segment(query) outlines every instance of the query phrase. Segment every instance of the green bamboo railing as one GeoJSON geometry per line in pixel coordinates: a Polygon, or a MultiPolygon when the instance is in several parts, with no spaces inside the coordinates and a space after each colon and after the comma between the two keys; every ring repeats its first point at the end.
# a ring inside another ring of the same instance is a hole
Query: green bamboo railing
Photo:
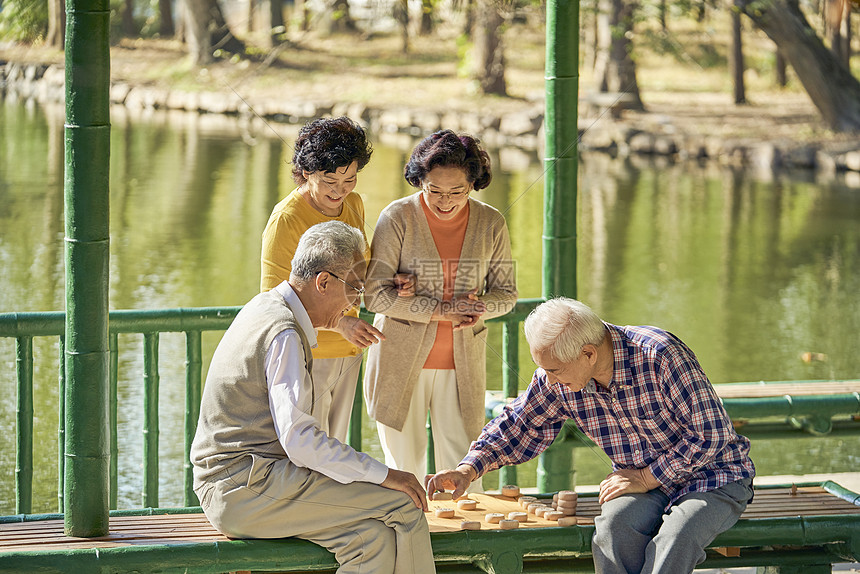
{"type": "MultiPolygon", "coordinates": [[[[203,378],[202,331],[225,331],[241,307],[183,309],[114,311],[110,313],[110,421],[110,507],[117,508],[117,478],[119,453],[117,443],[118,334],[141,334],[144,340],[144,430],[143,507],[158,507],[158,452],[159,430],[158,395],[159,388],[158,359],[160,333],[182,332],[186,335],[185,386],[183,489],[185,506],[196,506],[198,502],[192,488],[192,474],[189,455],[198,417],[203,378]]],[[[856,436],[860,414],[860,394],[855,392],[837,395],[788,396],[742,399],[725,399],[724,403],[732,419],[753,419],[741,429],[746,436],[757,439],[783,438],[807,433],[832,436],[856,436]]],[[[64,314],[60,312],[0,314],[0,338],[14,338],[16,343],[17,405],[16,428],[16,514],[30,514],[32,510],[33,453],[33,338],[58,336],[62,358],[64,342],[64,314]]],[[[525,299],[518,302],[513,312],[489,322],[499,323],[502,330],[502,397],[490,398],[487,403],[487,417],[491,418],[499,414],[505,403],[504,397],[516,397],[522,380],[526,385],[531,378],[520,376],[518,357],[519,324],[542,299],[525,299]]],[[[559,439],[541,456],[537,472],[538,491],[547,492],[570,487],[574,447],[592,445],[572,424],[565,426],[559,439]]],[[[355,448],[362,449],[360,418],[362,406],[361,388],[359,384],[347,442],[355,448]]],[[[58,444],[62,446],[66,434],[63,423],[65,371],[62,359],[59,366],[59,408],[58,444]]],[[[64,450],[59,447],[58,508],[63,510],[64,450]]],[[[518,484],[516,466],[500,468],[499,484],[518,484]]],[[[372,319],[370,314],[363,312],[363,318],[372,319]]]]}
{"type": "MultiPolygon", "coordinates": [[[[203,378],[202,331],[225,331],[241,307],[114,311],[110,313],[110,421],[110,507],[117,508],[117,481],[119,452],[117,442],[118,334],[141,334],[144,340],[144,405],[144,457],[142,507],[158,507],[158,453],[159,431],[158,395],[159,388],[158,357],[160,333],[182,332],[186,335],[185,386],[183,489],[185,506],[196,506],[198,502],[192,488],[192,474],[189,455],[198,417],[203,378]]],[[[759,439],[783,438],[805,433],[845,436],[857,435],[860,412],[860,394],[855,392],[837,395],[788,396],[742,399],[725,399],[724,403],[732,419],[753,419],[741,430],[747,437],[759,439]]],[[[33,454],[33,338],[57,336],[63,357],[64,314],[60,312],[0,314],[0,338],[14,338],[16,343],[17,405],[16,430],[16,514],[30,514],[32,510],[33,454]]],[[[487,401],[487,418],[497,416],[505,404],[504,397],[516,397],[520,390],[520,382],[528,383],[529,377],[520,377],[518,357],[519,324],[542,299],[525,299],[518,302],[513,312],[489,322],[499,323],[502,330],[502,396],[487,401]]],[[[574,447],[592,445],[572,424],[565,426],[559,439],[541,456],[537,472],[538,491],[547,492],[570,487],[574,447]]],[[[362,406],[361,388],[359,384],[347,442],[355,448],[362,449],[360,418],[362,406]]],[[[62,359],[59,365],[59,408],[58,444],[62,446],[66,434],[63,423],[65,371],[62,359]]],[[[59,447],[58,508],[63,510],[64,450],[59,447]]],[[[516,466],[500,468],[499,484],[518,484],[516,466]]],[[[362,316],[369,320],[373,317],[364,311],[362,316]]]]}
{"type": "MultiPolygon", "coordinates": [[[[159,507],[159,479],[158,470],[159,418],[158,407],[159,385],[159,334],[180,331],[186,335],[184,436],[185,454],[183,466],[185,507],[199,504],[192,488],[192,469],[189,461],[191,442],[196,430],[202,386],[202,331],[225,331],[241,307],[221,307],[217,308],[184,308],[161,310],[112,310],[109,315],[110,349],[109,421],[110,435],[110,508],[117,508],[117,461],[120,455],[117,443],[117,403],[119,334],[140,334],[143,338],[144,390],[143,413],[143,484],[141,505],[146,508],[159,507]]],[[[63,411],[64,407],[62,388],[66,382],[63,356],[65,315],[61,312],[0,314],[0,338],[14,338],[16,342],[17,387],[18,409],[16,425],[17,449],[15,480],[16,484],[16,514],[30,514],[32,510],[33,452],[33,337],[58,337],[61,349],[58,381],[60,386],[58,441],[62,447],[65,435],[63,411]]],[[[517,336],[519,324],[542,299],[525,299],[518,301],[512,313],[488,322],[501,324],[503,329],[503,384],[507,396],[516,396],[519,389],[518,378],[517,336]]],[[[362,446],[360,419],[362,397],[359,384],[354,413],[347,441],[359,451],[362,446]]],[[[58,509],[63,511],[64,458],[60,447],[58,482],[58,509]]],[[[499,480],[513,482],[510,474],[504,474],[499,480]]],[[[364,318],[371,319],[371,315],[363,312],[364,318]]]]}
{"type": "MultiPolygon", "coordinates": [[[[110,508],[117,507],[117,463],[118,457],[117,430],[118,334],[142,334],[144,339],[144,484],[142,502],[143,507],[158,507],[158,345],[160,332],[184,332],[186,336],[186,382],[184,492],[185,506],[194,506],[199,503],[193,491],[189,457],[191,441],[196,429],[202,385],[202,331],[225,331],[241,307],[113,311],[109,313],[110,346],[109,375],[110,481],[110,508]]],[[[59,444],[58,509],[63,510],[64,459],[62,446],[65,440],[64,411],[65,364],[63,360],[65,344],[65,314],[61,312],[0,314],[0,338],[15,338],[17,374],[16,467],[16,513],[27,514],[32,511],[33,447],[33,337],[59,337],[60,357],[58,382],[60,389],[58,437],[59,444]]]]}

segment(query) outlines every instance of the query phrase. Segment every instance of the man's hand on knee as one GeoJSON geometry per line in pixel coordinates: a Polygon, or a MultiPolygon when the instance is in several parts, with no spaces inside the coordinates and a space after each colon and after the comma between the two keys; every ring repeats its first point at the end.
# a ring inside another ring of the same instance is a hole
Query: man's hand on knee
{"type": "Polygon", "coordinates": [[[380,485],[386,488],[403,492],[411,497],[416,507],[427,513],[429,507],[425,491],[416,477],[411,473],[394,469],[389,469],[386,479],[380,485]]]}
{"type": "Polygon", "coordinates": [[[618,497],[625,494],[644,493],[658,487],[662,484],[654,477],[649,468],[646,467],[641,469],[621,469],[610,474],[600,483],[599,500],[600,504],[618,497]]]}

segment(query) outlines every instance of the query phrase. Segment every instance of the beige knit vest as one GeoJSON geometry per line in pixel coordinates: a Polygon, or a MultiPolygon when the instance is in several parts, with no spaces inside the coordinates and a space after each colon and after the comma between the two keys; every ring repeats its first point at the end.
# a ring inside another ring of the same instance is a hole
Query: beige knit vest
{"type": "MultiPolygon", "coordinates": [[[[286,455],[278,440],[270,410],[264,360],[276,335],[287,329],[292,329],[300,336],[304,350],[305,367],[310,374],[312,366],[312,355],[306,336],[299,327],[291,310],[279,292],[271,290],[258,295],[245,305],[226,332],[217,347],[210,365],[203,393],[197,430],[191,449],[191,461],[194,467],[195,485],[207,480],[242,457],[251,454],[283,459],[286,455]]],[[[314,400],[312,396],[302,398],[309,412],[314,400]]]]}

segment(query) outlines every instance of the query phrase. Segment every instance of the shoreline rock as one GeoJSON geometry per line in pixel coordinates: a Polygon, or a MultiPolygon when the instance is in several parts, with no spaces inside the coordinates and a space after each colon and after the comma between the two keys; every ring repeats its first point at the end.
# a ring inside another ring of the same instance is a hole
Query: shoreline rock
{"type": "MultiPolygon", "coordinates": [[[[382,109],[359,103],[321,102],[262,99],[249,101],[234,93],[188,92],[117,82],[110,86],[110,102],[131,111],[171,110],[262,119],[266,123],[299,124],[324,115],[347,115],[363,123],[371,132],[379,134],[403,134],[419,138],[443,127],[476,134],[490,147],[514,147],[535,152],[543,147],[543,108],[533,103],[528,109],[499,117],[490,113],[426,110],[405,107],[382,109]]],[[[824,150],[821,146],[791,142],[750,142],[681,133],[672,125],[646,125],[615,111],[595,117],[579,117],[579,149],[607,153],[613,156],[645,156],[662,157],[672,161],[716,161],[724,165],[747,168],[762,172],[795,169],[811,170],[826,175],[833,175],[839,172],[860,172],[860,142],[835,150],[824,150]]],[[[63,104],[65,74],[63,65],[0,61],[0,97],[63,104]]],[[[580,112],[595,112],[587,102],[580,106],[580,112]]]]}

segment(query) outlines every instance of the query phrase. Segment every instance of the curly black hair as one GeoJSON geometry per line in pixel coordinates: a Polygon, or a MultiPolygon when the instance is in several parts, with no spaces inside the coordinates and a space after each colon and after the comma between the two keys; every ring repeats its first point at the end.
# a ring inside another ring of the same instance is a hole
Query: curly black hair
{"type": "Polygon", "coordinates": [[[488,186],[492,178],[490,157],[487,152],[480,147],[480,141],[472,136],[465,134],[459,136],[451,130],[441,130],[430,135],[416,145],[409,160],[404,169],[404,177],[411,186],[419,188],[422,182],[433,168],[438,166],[449,167],[459,167],[464,169],[468,180],[472,183],[474,190],[484,189],[488,186]]]}
{"type": "Polygon", "coordinates": [[[355,160],[360,171],[369,161],[373,150],[362,127],[348,117],[322,118],[314,120],[302,127],[296,139],[292,161],[292,177],[299,186],[308,181],[303,172],[310,173],[320,171],[327,173],[333,172],[338,168],[348,166],[355,160]]]}

